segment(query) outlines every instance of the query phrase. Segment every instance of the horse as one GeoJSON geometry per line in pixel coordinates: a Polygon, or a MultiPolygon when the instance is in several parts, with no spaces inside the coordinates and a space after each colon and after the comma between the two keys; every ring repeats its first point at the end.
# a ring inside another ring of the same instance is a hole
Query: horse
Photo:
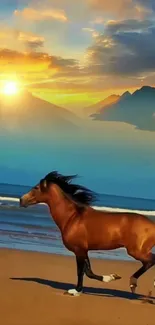
{"type": "Polygon", "coordinates": [[[148,270],[155,264],[155,255],[150,251],[155,245],[155,223],[144,216],[139,214],[128,212],[110,212],[93,209],[92,205],[98,195],[84,186],[71,183],[78,175],[65,176],[54,171],[46,175],[38,184],[31,188],[29,192],[24,194],[20,199],[20,207],[26,207],[40,203],[47,204],[51,215],[60,230],[64,246],[70,251],[75,254],[77,269],[77,284],[75,289],[68,289],[67,294],[74,296],[79,296],[83,291],[83,279],[85,275],[92,279],[108,283],[122,278],[115,273],[107,275],[97,275],[92,270],[88,254],[89,251],[96,250],[110,250],[124,247],[129,255],[143,264],[130,278],[129,286],[133,294],[135,293],[138,278],[148,270]]]}

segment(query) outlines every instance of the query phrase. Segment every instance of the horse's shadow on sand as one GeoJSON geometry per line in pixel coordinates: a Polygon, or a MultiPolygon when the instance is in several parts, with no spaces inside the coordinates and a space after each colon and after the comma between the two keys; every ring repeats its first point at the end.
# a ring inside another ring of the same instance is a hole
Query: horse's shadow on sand
{"type": "MultiPolygon", "coordinates": [[[[130,300],[141,300],[143,301],[146,297],[146,296],[138,294],[134,294],[128,291],[121,290],[115,289],[104,288],[84,287],[83,292],[85,294],[93,295],[98,296],[109,297],[113,297],[122,298],[130,300]]],[[[34,282],[43,285],[48,286],[55,289],[66,291],[75,287],[73,284],[55,281],[39,278],[33,278],[29,277],[21,278],[23,277],[17,278],[9,278],[12,280],[21,281],[34,282]]],[[[155,303],[155,297],[153,297],[151,296],[152,303],[155,303]]]]}

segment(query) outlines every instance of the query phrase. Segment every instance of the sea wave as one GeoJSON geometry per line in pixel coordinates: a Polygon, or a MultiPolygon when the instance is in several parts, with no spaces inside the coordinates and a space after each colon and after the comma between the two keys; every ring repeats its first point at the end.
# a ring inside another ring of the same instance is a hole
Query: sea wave
{"type": "Polygon", "coordinates": [[[0,196],[0,201],[6,201],[10,202],[8,201],[13,202],[19,202],[19,198],[10,197],[6,197],[0,196]]]}
{"type": "MultiPolygon", "coordinates": [[[[148,216],[155,216],[155,210],[151,210],[129,209],[120,208],[116,207],[100,206],[92,206],[94,209],[104,211],[110,212],[123,213],[133,213],[140,214],[148,216]]],[[[0,205],[3,206],[3,205],[7,206],[11,206],[15,204],[16,207],[18,203],[19,205],[19,198],[15,197],[8,197],[0,196],[0,205]]],[[[44,203],[40,203],[39,205],[45,205],[44,203]]]]}
{"type": "MultiPolygon", "coordinates": [[[[0,196],[0,206],[4,206],[3,205],[10,207],[9,206],[13,207],[12,206],[18,207],[17,206],[19,207],[19,203],[20,199],[16,197],[6,197],[0,196]]],[[[39,205],[45,205],[44,203],[40,203],[39,205]]]]}
{"type": "Polygon", "coordinates": [[[123,212],[128,213],[133,213],[140,214],[148,216],[155,216],[155,211],[153,210],[154,211],[146,210],[137,210],[127,209],[117,208],[107,207],[103,207],[93,206],[94,209],[104,211],[110,212],[125,213],[123,212]]]}

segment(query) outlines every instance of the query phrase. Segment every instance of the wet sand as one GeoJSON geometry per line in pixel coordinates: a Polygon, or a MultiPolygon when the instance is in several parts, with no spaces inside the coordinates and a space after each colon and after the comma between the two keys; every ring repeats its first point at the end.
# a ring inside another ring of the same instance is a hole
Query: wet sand
{"type": "Polygon", "coordinates": [[[100,274],[118,273],[123,279],[107,284],[84,278],[84,293],[79,297],[72,297],[64,295],[64,291],[73,287],[76,282],[76,266],[74,257],[66,257],[48,254],[4,249],[0,249],[0,325],[67,325],[151,325],[155,325],[155,299],[151,298],[151,303],[145,302],[141,295],[147,295],[150,289],[152,292],[152,296],[155,296],[155,289],[153,286],[153,282],[155,275],[155,269],[154,267],[139,279],[139,284],[136,295],[132,295],[129,288],[129,276],[136,271],[140,264],[136,262],[130,262],[108,261],[91,259],[92,267],[95,273],[100,274]]]}

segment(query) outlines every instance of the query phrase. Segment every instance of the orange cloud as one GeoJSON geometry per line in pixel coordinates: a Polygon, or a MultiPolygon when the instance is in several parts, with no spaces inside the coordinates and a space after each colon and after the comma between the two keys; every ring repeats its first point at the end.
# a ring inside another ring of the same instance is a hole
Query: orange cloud
{"type": "Polygon", "coordinates": [[[91,34],[93,38],[97,38],[99,36],[99,32],[98,32],[94,29],[86,27],[85,27],[81,29],[85,32],[91,33],[91,34]]]}
{"type": "Polygon", "coordinates": [[[18,41],[24,42],[24,43],[26,47],[27,48],[34,51],[35,50],[41,47],[43,47],[45,39],[44,37],[37,35],[32,33],[19,31],[18,33],[17,31],[17,37],[18,41]]]}
{"type": "Polygon", "coordinates": [[[0,38],[4,38],[11,37],[16,39],[20,41],[30,41],[30,42],[41,40],[39,41],[43,41],[45,40],[44,37],[41,36],[30,32],[21,31],[16,29],[9,28],[6,26],[1,26],[0,33],[0,38]]]}
{"type": "MultiPolygon", "coordinates": [[[[22,79],[27,83],[34,81],[34,82],[45,81],[53,77],[53,75],[58,74],[58,75],[62,73],[70,74],[70,72],[74,73],[74,71],[78,70],[78,66],[76,61],[72,59],[64,59],[61,57],[53,56],[46,53],[36,52],[33,51],[29,52],[20,52],[14,51],[7,49],[2,49],[0,52],[0,66],[1,76],[9,76],[14,73],[21,79],[22,79]]],[[[27,36],[21,36],[25,40],[27,36]]]]}
{"type": "Polygon", "coordinates": [[[39,42],[44,42],[45,38],[44,40],[44,37],[28,32],[19,31],[18,33],[17,31],[18,36],[17,37],[19,41],[22,41],[27,42],[25,41],[32,42],[36,42],[41,41],[39,42]]]}
{"type": "Polygon", "coordinates": [[[65,22],[68,20],[66,15],[64,11],[63,10],[49,9],[48,10],[42,9],[43,10],[39,9],[38,10],[33,8],[25,8],[22,10],[16,10],[14,11],[14,15],[25,19],[26,20],[40,21],[47,20],[53,20],[51,19],[58,20],[64,22],[65,22]]]}
{"type": "MultiPolygon", "coordinates": [[[[29,74],[27,76],[32,73],[41,72],[46,71],[51,63],[51,59],[48,55],[39,53],[22,53],[5,49],[4,49],[0,51],[0,69],[2,73],[9,74],[15,72],[20,75],[25,75],[25,73],[29,74]]],[[[56,68],[56,66],[52,68],[56,68]]]]}
{"type": "Polygon", "coordinates": [[[5,47],[10,47],[10,43],[12,45],[14,45],[14,49],[19,47],[19,45],[21,49],[22,44],[26,47],[22,48],[28,50],[33,50],[33,51],[41,47],[43,47],[45,39],[44,37],[30,32],[20,31],[21,30],[12,29],[6,26],[2,26],[0,31],[0,35],[1,47],[4,48],[4,44],[2,47],[2,44],[5,40],[5,47]],[[20,41],[20,45],[19,43],[20,41]]]}
{"type": "Polygon", "coordinates": [[[121,9],[129,8],[132,4],[132,0],[113,0],[109,1],[105,0],[88,0],[93,8],[96,9],[102,9],[106,11],[107,12],[115,12],[121,9]]]}
{"type": "Polygon", "coordinates": [[[127,0],[113,0],[109,1],[105,0],[87,0],[92,9],[96,11],[102,11],[111,15],[113,15],[123,18],[121,17],[132,18],[137,18],[141,19],[145,17],[147,15],[151,13],[151,10],[145,7],[141,4],[141,5],[137,2],[139,1],[127,0]]]}

